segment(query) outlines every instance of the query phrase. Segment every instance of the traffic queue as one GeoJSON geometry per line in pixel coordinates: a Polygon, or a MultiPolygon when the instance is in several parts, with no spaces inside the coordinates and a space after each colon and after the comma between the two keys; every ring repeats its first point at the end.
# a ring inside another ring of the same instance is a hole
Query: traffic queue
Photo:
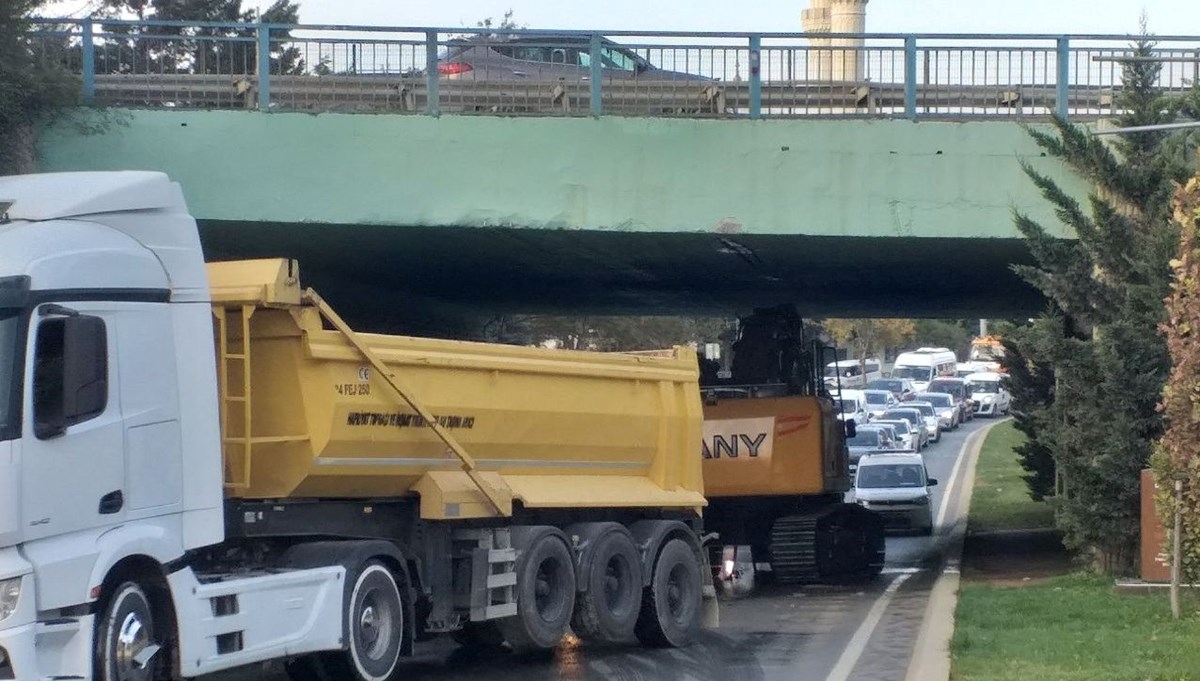
{"type": "Polygon", "coordinates": [[[846,444],[855,480],[854,498],[861,505],[881,513],[890,526],[908,528],[927,535],[932,532],[934,521],[929,489],[938,483],[927,475],[922,451],[940,441],[942,435],[977,417],[1006,416],[1012,403],[1005,375],[980,362],[959,363],[953,351],[938,347],[924,347],[898,355],[891,369],[885,376],[882,362],[877,359],[835,361],[826,366],[825,381],[847,432],[846,444]]]}

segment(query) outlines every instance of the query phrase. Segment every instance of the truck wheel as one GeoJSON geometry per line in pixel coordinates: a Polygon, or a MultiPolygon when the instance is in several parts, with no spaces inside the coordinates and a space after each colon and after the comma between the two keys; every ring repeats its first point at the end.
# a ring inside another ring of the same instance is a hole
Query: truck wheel
{"type": "Polygon", "coordinates": [[[623,532],[610,532],[604,536],[594,550],[588,573],[584,577],[588,591],[578,593],[571,627],[581,638],[606,641],[621,641],[629,639],[633,635],[640,609],[643,584],[639,553],[631,537],[623,532]]]}
{"type": "Polygon", "coordinates": [[[650,585],[644,589],[641,610],[635,630],[638,639],[645,645],[657,647],[682,647],[692,642],[701,626],[699,621],[702,593],[700,568],[695,554],[686,542],[678,539],[672,539],[666,543],[655,562],[650,585]]]}
{"type": "Polygon", "coordinates": [[[140,586],[132,582],[125,582],[118,587],[107,601],[98,624],[96,640],[96,667],[99,671],[99,681],[150,681],[159,677],[157,673],[163,655],[162,634],[156,630],[152,608],[148,597],[140,586]]]}
{"type": "Polygon", "coordinates": [[[570,551],[558,535],[544,534],[528,546],[518,562],[516,592],[518,610],[516,615],[498,621],[499,628],[514,651],[527,652],[554,648],[565,634],[572,617],[576,589],[575,572],[570,551]]]}
{"type": "Polygon", "coordinates": [[[340,680],[361,681],[385,681],[394,675],[398,666],[404,634],[404,606],[397,584],[390,570],[376,559],[365,563],[355,576],[353,586],[345,606],[348,650],[322,655],[321,665],[329,677],[340,680]]]}

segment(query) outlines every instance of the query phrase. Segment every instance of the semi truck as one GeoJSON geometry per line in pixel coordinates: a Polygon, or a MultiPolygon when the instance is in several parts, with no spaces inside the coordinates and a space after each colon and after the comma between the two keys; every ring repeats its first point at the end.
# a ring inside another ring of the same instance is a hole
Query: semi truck
{"type": "Polygon", "coordinates": [[[585,639],[682,647],[716,614],[702,534],[701,410],[696,354],[684,348],[641,354],[602,354],[357,333],[315,292],[301,288],[296,262],[281,259],[205,264],[197,229],[178,185],[159,172],[49,174],[0,178],[0,679],[87,679],[129,681],[198,676],[265,660],[280,660],[292,678],[385,681],[399,676],[415,642],[448,633],[464,644],[532,650],[554,647],[568,630],[585,639]]]}
{"type": "Polygon", "coordinates": [[[753,589],[758,572],[780,584],[839,583],[871,580],[882,572],[885,556],[884,526],[878,514],[843,500],[851,486],[850,465],[845,436],[858,425],[852,422],[843,423],[820,373],[827,351],[818,341],[804,338],[803,321],[792,305],[758,309],[739,321],[736,339],[718,359],[706,361],[701,383],[704,396],[703,470],[708,507],[705,513],[705,529],[719,535],[714,545],[719,581],[736,594],[753,589]]]}

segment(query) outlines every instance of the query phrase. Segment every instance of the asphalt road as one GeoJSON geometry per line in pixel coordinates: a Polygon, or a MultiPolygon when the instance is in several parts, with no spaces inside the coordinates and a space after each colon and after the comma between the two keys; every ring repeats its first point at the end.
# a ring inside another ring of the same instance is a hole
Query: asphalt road
{"type": "MultiPolygon", "coordinates": [[[[445,640],[419,645],[416,658],[406,663],[404,678],[434,681],[565,681],[590,680],[619,681],[763,681],[777,679],[791,681],[902,681],[905,677],[932,586],[946,558],[949,529],[958,519],[959,494],[969,482],[962,479],[967,466],[957,466],[968,437],[990,422],[979,418],[947,434],[925,451],[927,470],[940,483],[934,490],[935,518],[941,521],[933,536],[890,536],[887,541],[887,565],[881,578],[864,587],[761,587],[751,596],[721,601],[720,628],[705,632],[699,642],[683,650],[650,650],[634,646],[584,646],[569,640],[552,653],[534,657],[519,657],[508,654],[475,655],[445,640]]],[[[275,665],[208,677],[206,681],[286,680],[275,665]]]]}

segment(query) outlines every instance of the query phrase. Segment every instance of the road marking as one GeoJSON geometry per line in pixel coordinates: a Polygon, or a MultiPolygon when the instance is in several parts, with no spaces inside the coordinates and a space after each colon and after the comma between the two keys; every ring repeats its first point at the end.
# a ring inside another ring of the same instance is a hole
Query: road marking
{"type": "Polygon", "coordinates": [[[970,457],[965,455],[973,441],[982,433],[986,432],[990,429],[985,427],[971,433],[964,441],[951,472],[949,484],[945,489],[940,507],[934,526],[939,530],[943,529],[943,524],[953,496],[953,492],[957,483],[961,466],[964,460],[970,457]]]}
{"type": "Polygon", "coordinates": [[[892,567],[890,568],[884,568],[880,573],[884,575],[903,574],[916,574],[922,572],[922,568],[916,567],[892,567]]]}
{"type": "Polygon", "coordinates": [[[867,616],[860,626],[855,632],[831,672],[826,678],[826,681],[847,681],[866,647],[874,630],[881,620],[893,596],[904,582],[909,578],[912,574],[902,574],[890,583],[872,607],[867,616]]]}

